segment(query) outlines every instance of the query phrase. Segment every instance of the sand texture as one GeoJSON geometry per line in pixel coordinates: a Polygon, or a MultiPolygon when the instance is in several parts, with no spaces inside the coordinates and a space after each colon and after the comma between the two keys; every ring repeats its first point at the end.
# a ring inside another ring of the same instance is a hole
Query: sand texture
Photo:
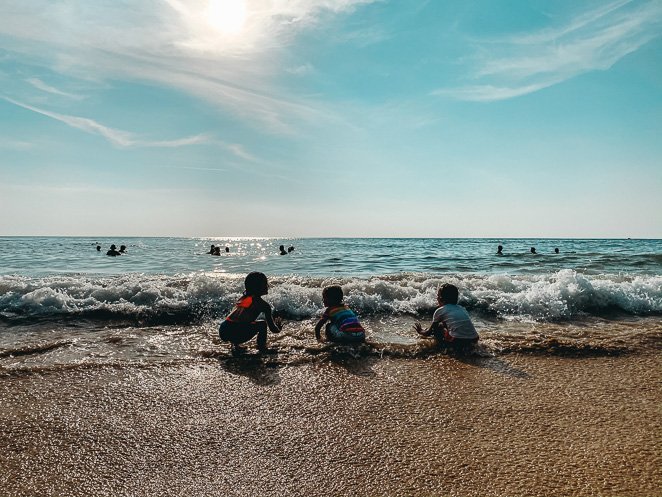
{"type": "Polygon", "coordinates": [[[277,355],[261,359],[251,355],[231,359],[145,368],[83,368],[0,375],[0,491],[3,496],[75,495],[114,496],[544,496],[662,496],[661,356],[656,350],[646,354],[581,359],[515,354],[494,358],[457,359],[443,355],[414,360],[387,358],[338,358],[299,365],[280,365],[277,355]]]}

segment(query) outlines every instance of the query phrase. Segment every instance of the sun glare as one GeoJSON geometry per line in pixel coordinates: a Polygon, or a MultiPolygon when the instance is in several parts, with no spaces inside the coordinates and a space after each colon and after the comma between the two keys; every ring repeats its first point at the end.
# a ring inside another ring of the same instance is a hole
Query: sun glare
{"type": "Polygon", "coordinates": [[[223,33],[230,34],[235,34],[240,32],[244,26],[246,19],[246,7],[245,0],[210,0],[206,11],[207,21],[212,27],[223,33]]]}

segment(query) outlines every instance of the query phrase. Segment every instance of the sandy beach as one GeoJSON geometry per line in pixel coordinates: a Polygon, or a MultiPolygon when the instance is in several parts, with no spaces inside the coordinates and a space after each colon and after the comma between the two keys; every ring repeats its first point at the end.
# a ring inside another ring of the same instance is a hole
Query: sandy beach
{"type": "Polygon", "coordinates": [[[441,355],[418,359],[332,357],[320,363],[280,364],[277,355],[261,357],[250,354],[236,358],[142,368],[93,367],[0,375],[0,487],[4,496],[71,495],[366,496],[444,495],[453,496],[654,496],[662,494],[662,420],[660,415],[662,370],[658,350],[618,357],[575,358],[514,354],[499,357],[459,359],[441,355]]]}

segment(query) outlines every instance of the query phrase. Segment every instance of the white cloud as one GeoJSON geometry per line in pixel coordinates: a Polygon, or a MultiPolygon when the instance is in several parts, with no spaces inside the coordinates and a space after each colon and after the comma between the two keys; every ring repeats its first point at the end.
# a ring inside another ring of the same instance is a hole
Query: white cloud
{"type": "MultiPolygon", "coordinates": [[[[165,0],[161,3],[150,2],[134,2],[129,9],[124,4],[115,2],[70,2],[47,0],[26,0],[2,7],[3,21],[0,25],[0,34],[11,41],[11,50],[32,63],[45,65],[67,75],[85,80],[124,80],[148,82],[177,89],[193,95],[243,119],[275,132],[292,132],[292,123],[299,121],[318,121],[330,116],[331,112],[316,102],[299,96],[292,98],[275,89],[272,81],[284,71],[281,59],[285,48],[300,31],[314,26],[327,16],[353,11],[358,6],[371,3],[377,0],[254,0],[247,3],[247,20],[241,33],[223,33],[213,27],[205,17],[208,0],[165,0]]],[[[45,85],[37,83],[46,92],[45,85]]]]}
{"type": "Polygon", "coordinates": [[[431,93],[452,96],[460,100],[489,101],[508,99],[541,90],[587,72],[597,70],[607,70],[624,57],[662,34],[662,1],[637,2],[621,0],[578,15],[563,25],[515,37],[487,41],[479,47],[481,54],[471,75],[472,83],[456,88],[442,88],[431,93]]]}
{"type": "Polygon", "coordinates": [[[441,89],[433,91],[431,95],[447,95],[462,100],[483,102],[501,100],[512,98],[535,92],[553,85],[556,82],[550,82],[545,84],[539,84],[523,86],[513,88],[509,87],[498,87],[490,85],[481,85],[469,86],[453,89],[441,89]]]}
{"type": "Polygon", "coordinates": [[[25,80],[36,88],[48,93],[50,93],[55,95],[64,96],[72,99],[79,100],[83,98],[82,96],[73,94],[66,92],[60,90],[56,88],[45,83],[37,78],[29,78],[25,80]]]}
{"type": "Polygon", "coordinates": [[[92,119],[57,113],[45,110],[26,104],[14,100],[6,97],[2,97],[7,101],[15,105],[48,117],[90,134],[95,134],[101,136],[114,145],[122,148],[135,147],[177,147],[200,144],[208,142],[209,138],[204,135],[198,135],[172,140],[166,140],[154,141],[139,139],[134,133],[105,126],[92,119]]]}
{"type": "Polygon", "coordinates": [[[0,149],[21,151],[30,150],[33,146],[33,144],[25,141],[2,138],[0,138],[0,149]]]}
{"type": "Polygon", "coordinates": [[[286,69],[287,72],[294,75],[300,76],[312,73],[314,71],[314,67],[309,63],[308,63],[293,67],[286,69]]]}

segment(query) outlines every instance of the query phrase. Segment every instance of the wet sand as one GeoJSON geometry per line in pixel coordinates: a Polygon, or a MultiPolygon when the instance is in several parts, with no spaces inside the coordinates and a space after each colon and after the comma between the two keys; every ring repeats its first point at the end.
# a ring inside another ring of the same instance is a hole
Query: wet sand
{"type": "Polygon", "coordinates": [[[145,368],[96,367],[14,374],[0,373],[0,487],[2,496],[73,495],[346,496],[657,496],[662,495],[662,372],[660,351],[618,357],[570,358],[514,354],[493,358],[457,359],[441,355],[425,359],[367,358],[339,358],[296,365],[278,363],[278,355],[261,359],[254,356],[145,368]]]}

